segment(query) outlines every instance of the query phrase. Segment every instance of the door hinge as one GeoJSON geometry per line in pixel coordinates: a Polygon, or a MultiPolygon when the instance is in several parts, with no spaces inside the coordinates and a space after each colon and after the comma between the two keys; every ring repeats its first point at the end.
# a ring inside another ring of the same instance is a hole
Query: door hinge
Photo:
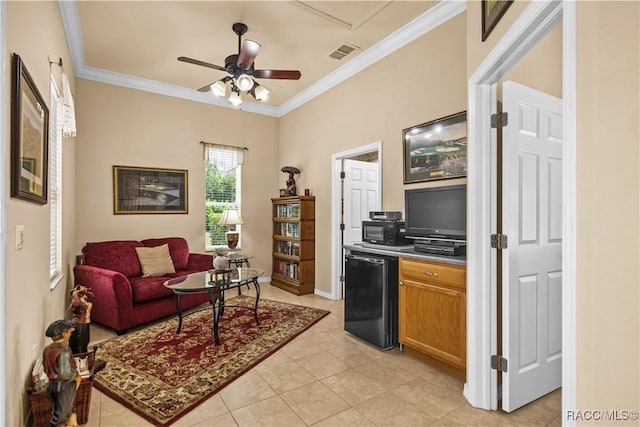
{"type": "Polygon", "coordinates": [[[497,355],[492,355],[491,358],[491,368],[497,370],[501,372],[508,372],[508,363],[507,359],[501,356],[497,355]]]}
{"type": "Polygon", "coordinates": [[[491,248],[502,249],[506,249],[508,246],[508,236],[503,234],[492,234],[491,237],[491,248]]]}
{"type": "Polygon", "coordinates": [[[344,231],[345,229],[345,225],[346,224],[342,223],[340,225],[340,230],[344,231]]]}
{"type": "Polygon", "coordinates": [[[508,113],[504,112],[502,113],[492,114],[491,117],[491,128],[499,128],[506,127],[508,124],[508,113]]]}
{"type": "Polygon", "coordinates": [[[340,275],[339,280],[340,282],[344,283],[345,281],[345,277],[344,275],[340,275]]]}
{"type": "Polygon", "coordinates": [[[340,178],[343,179],[346,177],[346,174],[343,170],[340,174],[340,178]]]}

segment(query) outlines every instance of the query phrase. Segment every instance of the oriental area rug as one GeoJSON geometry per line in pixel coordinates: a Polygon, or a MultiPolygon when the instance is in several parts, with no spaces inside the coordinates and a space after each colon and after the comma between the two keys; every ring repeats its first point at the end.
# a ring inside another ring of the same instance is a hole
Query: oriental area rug
{"type": "MultiPolygon", "coordinates": [[[[260,299],[258,309],[260,325],[256,326],[253,311],[226,306],[219,323],[220,345],[216,347],[213,343],[212,311],[210,307],[184,317],[181,333],[176,334],[177,319],[166,320],[137,331],[111,339],[101,344],[98,351],[98,358],[107,362],[106,367],[95,376],[94,387],[154,424],[161,426],[168,426],[190,411],[328,314],[325,310],[260,299]]],[[[230,305],[254,306],[255,298],[242,295],[226,301],[230,305]]]]}

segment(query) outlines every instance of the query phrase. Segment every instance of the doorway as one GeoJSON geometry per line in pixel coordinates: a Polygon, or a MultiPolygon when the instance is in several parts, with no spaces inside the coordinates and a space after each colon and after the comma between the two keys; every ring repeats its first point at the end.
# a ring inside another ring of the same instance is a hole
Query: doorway
{"type": "Polygon", "coordinates": [[[501,76],[520,59],[561,20],[563,24],[563,114],[564,144],[562,149],[564,161],[562,173],[563,188],[562,225],[563,279],[562,304],[563,331],[562,336],[563,368],[562,379],[563,389],[562,398],[564,411],[575,406],[575,271],[575,136],[575,41],[576,27],[575,4],[568,2],[531,2],[471,77],[469,81],[469,139],[475,143],[469,145],[468,202],[472,214],[468,218],[468,318],[468,343],[467,381],[463,393],[471,405],[485,409],[497,409],[498,399],[497,372],[491,369],[491,355],[496,353],[497,344],[496,329],[497,318],[496,293],[496,250],[491,249],[490,239],[496,228],[496,211],[495,207],[497,170],[496,149],[496,131],[490,128],[491,114],[496,113],[497,104],[496,85],[501,76]]]}
{"type": "MultiPolygon", "coordinates": [[[[331,295],[321,295],[331,299],[337,300],[342,298],[342,283],[341,276],[343,276],[344,266],[343,247],[345,235],[343,228],[343,206],[349,206],[354,205],[350,199],[352,196],[351,192],[344,192],[342,172],[344,172],[344,160],[364,161],[377,165],[372,172],[376,174],[377,187],[373,198],[365,204],[368,210],[380,210],[381,206],[382,190],[382,140],[374,143],[337,153],[332,154],[332,199],[331,204],[332,220],[331,257],[332,275],[331,295]]],[[[361,210],[359,215],[369,214],[361,210]]]]}

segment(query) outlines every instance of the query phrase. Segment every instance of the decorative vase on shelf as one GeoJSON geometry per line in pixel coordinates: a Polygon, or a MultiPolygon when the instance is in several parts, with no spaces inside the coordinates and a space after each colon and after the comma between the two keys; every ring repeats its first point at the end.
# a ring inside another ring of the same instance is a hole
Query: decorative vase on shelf
{"type": "Polygon", "coordinates": [[[216,255],[213,259],[213,266],[215,270],[222,270],[227,269],[228,265],[228,263],[227,259],[221,251],[220,252],[216,251],[216,255]]]}

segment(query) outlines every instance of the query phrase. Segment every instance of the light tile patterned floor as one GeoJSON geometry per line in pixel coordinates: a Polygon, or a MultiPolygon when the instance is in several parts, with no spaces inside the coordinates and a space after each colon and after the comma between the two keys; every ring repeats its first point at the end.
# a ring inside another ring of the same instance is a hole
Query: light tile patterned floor
{"type": "MultiPolygon", "coordinates": [[[[343,331],[343,302],[330,300],[314,295],[297,297],[264,283],[261,297],[330,310],[331,314],[325,318],[174,424],[178,426],[455,426],[459,425],[510,426],[561,426],[561,398],[558,390],[510,414],[499,411],[485,411],[471,407],[462,395],[463,383],[448,375],[397,349],[381,351],[354,338],[343,331]]],[[[88,426],[149,426],[146,421],[98,391],[94,387],[88,426]]],[[[92,342],[99,342],[115,336],[114,331],[92,324],[92,342]]]]}

